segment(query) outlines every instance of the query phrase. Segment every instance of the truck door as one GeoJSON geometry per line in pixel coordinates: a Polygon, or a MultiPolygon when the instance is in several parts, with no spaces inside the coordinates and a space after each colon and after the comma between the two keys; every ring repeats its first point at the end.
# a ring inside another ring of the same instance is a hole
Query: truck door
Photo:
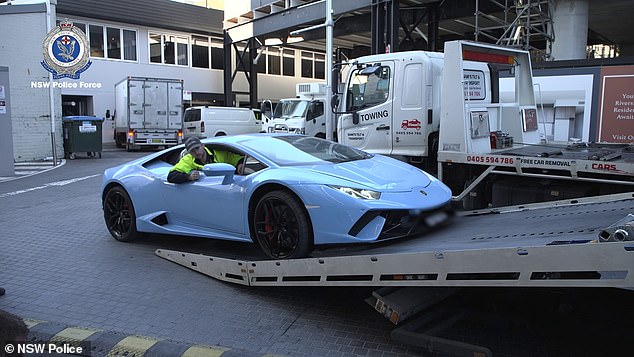
{"type": "MultiPolygon", "coordinates": [[[[145,101],[145,97],[144,92],[145,92],[143,80],[135,80],[131,79],[128,81],[128,85],[129,123],[129,129],[139,129],[144,127],[145,110],[146,110],[144,105],[145,101]]],[[[128,129],[123,129],[126,131],[128,129]]]]}
{"type": "Polygon", "coordinates": [[[325,126],[326,125],[325,120],[324,110],[325,102],[322,100],[315,100],[310,103],[307,113],[305,125],[305,134],[308,136],[318,136],[323,138],[327,137],[325,135],[326,131],[325,126]]]}
{"type": "Polygon", "coordinates": [[[182,103],[183,87],[182,82],[168,82],[168,117],[168,129],[178,130],[182,129],[182,120],[183,112],[182,114],[183,107],[182,103]]]}
{"type": "Polygon", "coordinates": [[[164,129],[168,127],[168,109],[167,105],[168,91],[168,83],[161,81],[144,81],[145,95],[145,117],[144,128],[149,129],[164,129]]]}
{"type": "Polygon", "coordinates": [[[339,136],[341,142],[370,152],[385,154],[391,154],[392,148],[392,133],[393,99],[393,84],[392,75],[394,71],[394,61],[385,61],[379,64],[373,64],[365,67],[353,69],[350,74],[345,95],[345,107],[348,112],[357,112],[359,120],[356,124],[351,114],[342,115],[340,119],[339,136]]]}
{"type": "Polygon", "coordinates": [[[424,63],[420,62],[415,62],[405,63],[403,69],[398,71],[403,75],[399,85],[395,91],[397,92],[394,96],[394,112],[392,125],[394,134],[393,137],[393,149],[392,153],[396,155],[417,156],[421,156],[427,152],[427,138],[432,129],[431,126],[431,118],[428,117],[425,100],[427,96],[424,72],[424,63]]]}

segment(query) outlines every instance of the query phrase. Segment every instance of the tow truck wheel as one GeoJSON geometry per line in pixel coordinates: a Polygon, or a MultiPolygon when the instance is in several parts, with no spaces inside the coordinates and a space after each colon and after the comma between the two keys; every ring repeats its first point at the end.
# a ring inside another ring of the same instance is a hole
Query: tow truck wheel
{"type": "Polygon", "coordinates": [[[110,233],[117,241],[128,242],[138,238],[139,235],[136,229],[136,219],[133,205],[129,196],[125,190],[119,186],[115,186],[108,190],[104,198],[104,219],[107,227],[110,233]]]}
{"type": "Polygon", "coordinates": [[[312,250],[313,246],[312,228],[304,208],[295,196],[283,191],[273,191],[264,195],[257,204],[253,216],[253,226],[257,242],[266,255],[274,259],[289,259],[306,257],[312,250]]]}

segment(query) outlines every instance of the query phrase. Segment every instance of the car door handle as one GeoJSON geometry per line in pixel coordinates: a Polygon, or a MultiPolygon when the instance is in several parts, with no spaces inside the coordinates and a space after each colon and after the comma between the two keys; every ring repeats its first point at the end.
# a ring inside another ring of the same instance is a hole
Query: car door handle
{"type": "Polygon", "coordinates": [[[387,126],[383,125],[376,128],[377,131],[382,130],[389,130],[390,128],[390,126],[387,126]]]}

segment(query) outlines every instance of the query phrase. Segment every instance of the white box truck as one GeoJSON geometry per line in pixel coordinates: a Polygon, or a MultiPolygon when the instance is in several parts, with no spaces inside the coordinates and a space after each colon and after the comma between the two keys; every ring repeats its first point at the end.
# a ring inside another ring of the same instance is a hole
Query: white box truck
{"type": "Polygon", "coordinates": [[[147,146],[158,146],[167,147],[177,145],[182,142],[183,87],[183,80],[136,77],[127,77],[115,85],[115,123],[114,138],[118,147],[126,147],[127,151],[131,151],[147,146]]]}

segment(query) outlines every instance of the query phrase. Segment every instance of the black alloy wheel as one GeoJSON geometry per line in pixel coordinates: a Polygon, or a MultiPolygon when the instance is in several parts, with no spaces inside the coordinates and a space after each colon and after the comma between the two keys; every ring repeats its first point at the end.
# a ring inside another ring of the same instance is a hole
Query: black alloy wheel
{"type": "Polygon", "coordinates": [[[273,191],[264,195],[257,204],[253,215],[253,225],[258,243],[266,255],[274,259],[289,259],[306,257],[313,250],[313,243],[312,228],[303,205],[292,195],[283,191],[273,191]]]}
{"type": "Polygon", "coordinates": [[[138,233],[136,229],[136,219],[133,204],[127,192],[119,185],[108,190],[104,198],[104,219],[107,227],[110,233],[117,241],[128,242],[138,238],[138,233]]]}

